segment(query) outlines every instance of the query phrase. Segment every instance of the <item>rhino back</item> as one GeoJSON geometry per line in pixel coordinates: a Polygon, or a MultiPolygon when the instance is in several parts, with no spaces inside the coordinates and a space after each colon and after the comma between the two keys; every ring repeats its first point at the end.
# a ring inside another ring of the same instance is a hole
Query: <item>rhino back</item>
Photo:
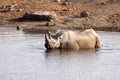
{"type": "Polygon", "coordinates": [[[68,31],[64,31],[62,35],[63,35],[63,38],[61,40],[61,47],[64,48],[77,48],[75,49],[82,48],[94,48],[94,47],[96,43],[96,33],[94,31],[90,30],[89,31],[79,32],[68,31]]]}

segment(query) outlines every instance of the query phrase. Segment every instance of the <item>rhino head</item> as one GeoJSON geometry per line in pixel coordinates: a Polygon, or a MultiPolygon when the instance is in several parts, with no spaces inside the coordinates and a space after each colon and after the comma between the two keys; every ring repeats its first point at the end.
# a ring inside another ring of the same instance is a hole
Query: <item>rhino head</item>
{"type": "Polygon", "coordinates": [[[60,37],[62,36],[55,34],[53,34],[49,32],[48,31],[45,35],[45,47],[48,49],[55,49],[60,48],[60,37]]]}

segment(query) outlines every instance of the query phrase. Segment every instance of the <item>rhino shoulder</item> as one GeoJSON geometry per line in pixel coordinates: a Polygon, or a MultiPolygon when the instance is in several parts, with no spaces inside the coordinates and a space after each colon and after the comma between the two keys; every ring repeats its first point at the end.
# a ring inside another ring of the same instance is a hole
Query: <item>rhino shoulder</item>
{"type": "Polygon", "coordinates": [[[84,33],[93,34],[96,36],[98,36],[97,32],[93,29],[88,29],[84,31],[86,32],[84,33]]]}

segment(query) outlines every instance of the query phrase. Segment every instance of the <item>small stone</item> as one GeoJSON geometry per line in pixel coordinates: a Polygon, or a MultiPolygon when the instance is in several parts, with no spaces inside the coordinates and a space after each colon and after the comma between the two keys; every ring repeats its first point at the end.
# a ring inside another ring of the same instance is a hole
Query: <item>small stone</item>
{"type": "Polygon", "coordinates": [[[56,23],[52,20],[51,20],[47,22],[46,25],[47,26],[54,26],[55,24],[56,23]]]}
{"type": "Polygon", "coordinates": [[[101,2],[100,5],[106,5],[106,2],[101,2]]]}
{"type": "Polygon", "coordinates": [[[55,2],[60,2],[60,0],[55,0],[55,2]]]}
{"type": "Polygon", "coordinates": [[[15,6],[17,6],[16,2],[14,5],[15,6]]]}
{"type": "Polygon", "coordinates": [[[82,25],[79,26],[81,27],[79,28],[84,29],[84,26],[82,25]]]}
{"type": "Polygon", "coordinates": [[[80,13],[80,17],[88,17],[89,16],[89,12],[88,11],[84,11],[80,13]]]}
{"type": "Polygon", "coordinates": [[[16,10],[19,12],[20,12],[23,10],[21,9],[16,10]]]}
{"type": "Polygon", "coordinates": [[[68,2],[66,1],[62,3],[64,4],[62,5],[68,5],[68,2]]]}
{"type": "Polygon", "coordinates": [[[21,26],[17,26],[16,29],[19,30],[21,29],[21,26]]]}

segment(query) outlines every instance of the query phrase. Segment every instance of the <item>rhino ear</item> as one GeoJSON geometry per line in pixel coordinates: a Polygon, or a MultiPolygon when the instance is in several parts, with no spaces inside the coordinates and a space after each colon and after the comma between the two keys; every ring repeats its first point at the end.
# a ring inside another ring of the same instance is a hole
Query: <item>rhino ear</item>
{"type": "Polygon", "coordinates": [[[50,31],[46,32],[50,35],[53,35],[50,31]]]}
{"type": "Polygon", "coordinates": [[[60,38],[61,40],[63,37],[63,35],[61,35],[60,38]]]}
{"type": "Polygon", "coordinates": [[[61,36],[57,38],[60,40],[63,38],[63,35],[62,34],[61,36]]]}
{"type": "Polygon", "coordinates": [[[56,33],[59,33],[60,31],[60,29],[57,29],[56,33]]]}

